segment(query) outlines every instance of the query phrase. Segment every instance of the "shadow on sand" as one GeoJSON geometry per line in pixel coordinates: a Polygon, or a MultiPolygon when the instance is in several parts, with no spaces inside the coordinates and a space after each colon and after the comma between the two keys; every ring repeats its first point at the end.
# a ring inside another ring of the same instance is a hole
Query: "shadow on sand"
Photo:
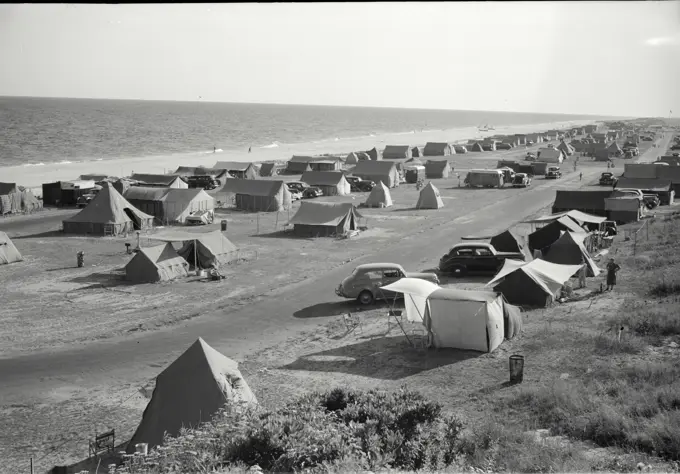
{"type": "MultiPolygon", "coordinates": [[[[386,312],[390,307],[389,303],[384,301],[379,301],[369,306],[362,306],[355,300],[346,300],[337,302],[321,303],[310,306],[297,311],[292,316],[303,319],[311,318],[337,316],[347,313],[359,313],[363,311],[367,311],[379,309],[384,309],[386,312]]],[[[399,301],[396,306],[399,306],[399,301]]],[[[403,307],[403,302],[400,306],[403,307]]]]}
{"type": "Polygon", "coordinates": [[[344,373],[386,380],[397,380],[426,371],[453,364],[480,356],[481,352],[450,349],[416,349],[411,346],[405,336],[384,337],[371,339],[341,347],[302,356],[292,363],[278,368],[288,370],[294,370],[344,373]]]}
{"type": "Polygon", "coordinates": [[[122,460],[120,455],[118,453],[126,449],[128,442],[127,441],[114,447],[114,452],[103,454],[98,457],[93,456],[93,457],[86,458],[76,463],[69,465],[65,465],[59,466],[55,465],[52,469],[48,471],[48,474],[69,474],[78,473],[83,471],[92,472],[108,472],[107,468],[109,464],[114,464],[118,465],[122,460]]]}
{"type": "Polygon", "coordinates": [[[136,284],[125,279],[125,275],[124,271],[118,270],[110,272],[95,272],[85,275],[78,276],[70,279],[68,282],[84,284],[91,284],[88,286],[81,289],[90,289],[106,287],[131,286],[136,284]]]}
{"type": "MultiPolygon", "coordinates": [[[[61,237],[68,236],[71,234],[66,234],[61,230],[54,230],[34,234],[20,235],[21,236],[12,237],[12,240],[18,240],[32,238],[40,238],[57,237],[61,237]]],[[[75,235],[77,234],[72,234],[75,235]]]]}

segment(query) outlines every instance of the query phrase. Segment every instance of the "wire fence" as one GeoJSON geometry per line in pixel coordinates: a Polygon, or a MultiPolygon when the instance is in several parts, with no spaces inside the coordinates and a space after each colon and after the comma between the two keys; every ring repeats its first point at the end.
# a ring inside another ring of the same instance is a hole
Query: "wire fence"
{"type": "Polygon", "coordinates": [[[635,229],[628,229],[624,230],[624,240],[633,240],[633,255],[636,255],[638,241],[642,241],[643,238],[647,242],[649,239],[649,232],[650,220],[645,220],[641,226],[635,229]]]}

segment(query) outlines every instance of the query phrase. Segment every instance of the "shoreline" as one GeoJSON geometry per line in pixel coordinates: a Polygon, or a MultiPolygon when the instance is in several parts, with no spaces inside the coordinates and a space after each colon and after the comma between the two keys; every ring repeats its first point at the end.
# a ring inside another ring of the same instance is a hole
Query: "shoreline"
{"type": "Polygon", "coordinates": [[[60,181],[76,180],[80,175],[92,173],[123,177],[136,173],[155,173],[166,174],[174,171],[180,166],[199,166],[212,167],[216,161],[258,162],[271,161],[286,161],[294,155],[313,155],[326,153],[347,154],[353,151],[368,150],[374,147],[381,149],[390,144],[400,145],[421,146],[430,141],[444,141],[456,143],[497,134],[531,133],[594,123],[594,120],[554,122],[499,127],[492,131],[484,133],[478,131],[476,127],[471,127],[443,130],[430,130],[407,132],[400,132],[362,137],[339,139],[328,139],[311,142],[253,148],[251,152],[236,150],[209,151],[136,157],[128,157],[109,159],[97,159],[90,161],[80,161],[0,167],[0,182],[12,182],[28,188],[39,188],[45,183],[60,181]]]}

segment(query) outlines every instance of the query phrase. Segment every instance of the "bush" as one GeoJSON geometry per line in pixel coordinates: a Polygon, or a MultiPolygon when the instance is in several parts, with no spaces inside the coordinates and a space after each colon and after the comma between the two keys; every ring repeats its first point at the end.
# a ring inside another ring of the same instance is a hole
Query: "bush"
{"type": "Polygon", "coordinates": [[[653,296],[660,297],[667,297],[673,295],[680,294],[680,281],[673,279],[668,282],[664,276],[662,279],[653,284],[648,292],[653,296]]]}
{"type": "Polygon", "coordinates": [[[427,400],[417,392],[402,390],[395,392],[370,391],[366,392],[336,389],[326,393],[313,393],[275,410],[256,413],[235,410],[223,412],[211,423],[175,438],[168,438],[163,446],[153,450],[147,458],[120,472],[138,472],[143,468],[155,472],[201,472],[224,468],[234,469],[257,464],[265,471],[286,472],[305,470],[357,470],[389,468],[411,470],[424,469],[437,470],[452,464],[456,458],[456,448],[462,427],[457,419],[442,415],[441,406],[427,400]]]}

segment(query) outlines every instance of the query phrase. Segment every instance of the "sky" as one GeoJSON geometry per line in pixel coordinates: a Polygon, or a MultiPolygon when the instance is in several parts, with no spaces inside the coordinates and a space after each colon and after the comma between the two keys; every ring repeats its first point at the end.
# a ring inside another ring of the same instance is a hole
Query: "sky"
{"type": "Polygon", "coordinates": [[[161,100],[213,101],[452,109],[668,117],[670,109],[680,116],[680,2],[676,1],[413,3],[150,4],[146,5],[0,4],[0,96],[29,96],[161,100]]]}

